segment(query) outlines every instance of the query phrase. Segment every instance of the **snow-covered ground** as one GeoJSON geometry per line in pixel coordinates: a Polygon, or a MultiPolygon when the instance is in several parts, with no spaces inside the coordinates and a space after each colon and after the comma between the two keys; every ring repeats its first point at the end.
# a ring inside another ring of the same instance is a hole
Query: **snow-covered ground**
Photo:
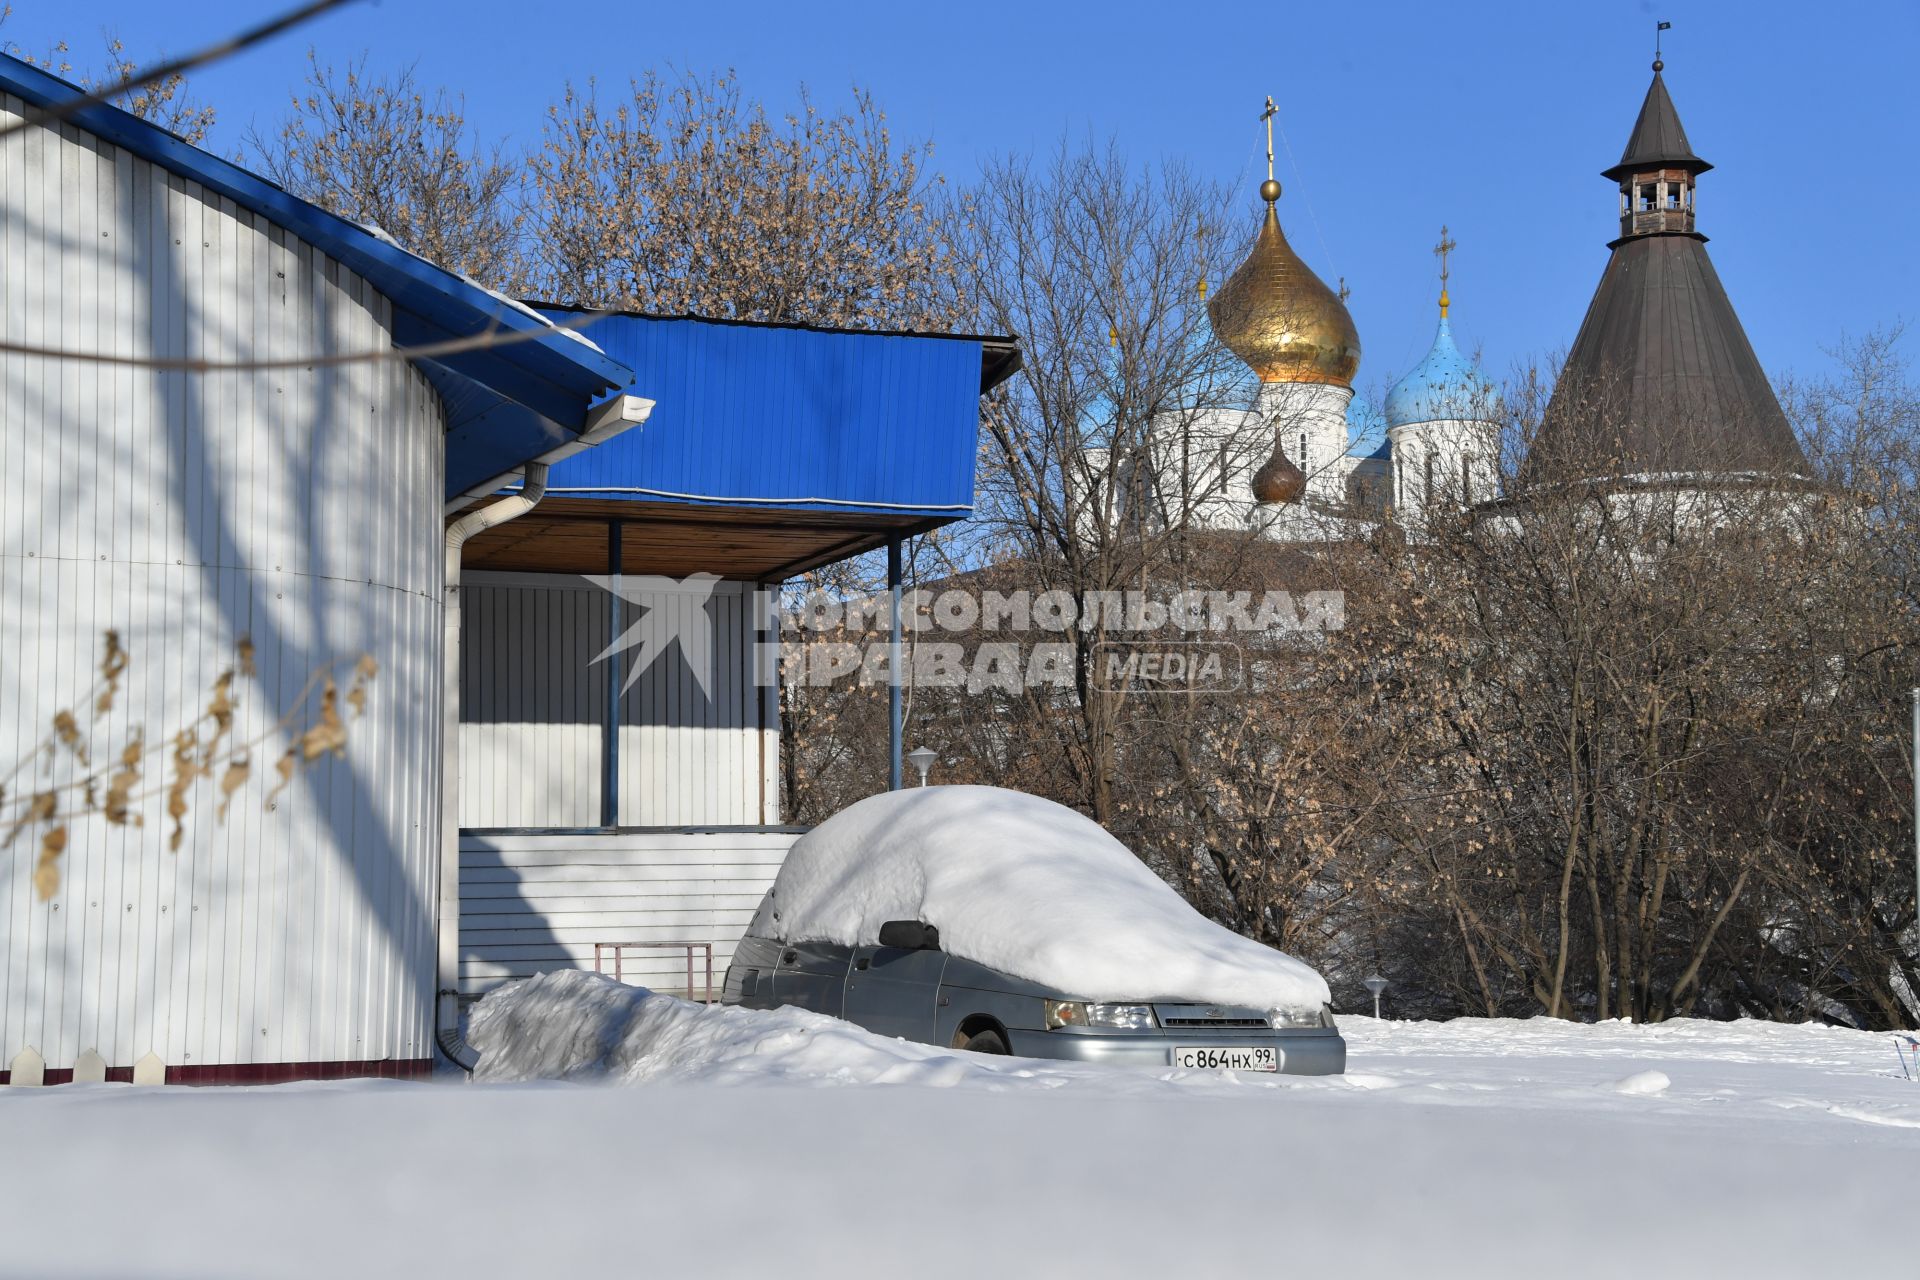
{"type": "Polygon", "coordinates": [[[355,1083],[237,1090],[145,1090],[119,1085],[0,1090],[0,1272],[9,1275],[848,1276],[1268,1276],[1834,1276],[1903,1269],[1904,1228],[1920,1157],[1920,1085],[1901,1080],[1890,1037],[1809,1027],[1681,1022],[1652,1028],[1477,1020],[1425,1025],[1342,1018],[1353,1051],[1347,1077],[1317,1079],[1127,1072],[968,1057],[887,1041],[813,1015],[703,1009],[574,976],[490,1008],[474,1027],[494,1077],[574,1075],[506,1083],[355,1083]]]}

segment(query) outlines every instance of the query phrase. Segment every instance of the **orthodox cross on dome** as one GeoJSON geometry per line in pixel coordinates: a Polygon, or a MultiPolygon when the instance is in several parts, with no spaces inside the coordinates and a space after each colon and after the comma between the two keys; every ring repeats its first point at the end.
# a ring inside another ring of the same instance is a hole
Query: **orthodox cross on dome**
{"type": "Polygon", "coordinates": [[[1267,177],[1271,180],[1274,176],[1274,154],[1272,144],[1273,134],[1272,121],[1277,112],[1277,107],[1271,95],[1266,95],[1264,109],[1258,118],[1265,124],[1266,143],[1267,177]]]}
{"type": "Polygon", "coordinates": [[[1440,259],[1440,269],[1439,273],[1442,286],[1439,302],[1442,318],[1447,316],[1450,300],[1448,292],[1448,282],[1450,278],[1449,254],[1459,246],[1449,236],[1448,228],[1443,224],[1441,238],[1432,251],[1440,259]]]}
{"type": "Polygon", "coordinates": [[[1266,95],[1264,111],[1257,117],[1265,124],[1266,144],[1267,178],[1261,189],[1262,197],[1270,203],[1276,201],[1280,194],[1280,187],[1274,175],[1273,120],[1277,112],[1277,107],[1271,95],[1266,95]]]}
{"type": "MultiPolygon", "coordinates": [[[[1282,184],[1270,176],[1260,183],[1260,195],[1266,206],[1248,254],[1206,302],[1214,335],[1266,384],[1330,384],[1350,391],[1361,348],[1351,318],[1338,297],[1295,253],[1282,230],[1277,208],[1282,184]]],[[[1271,169],[1273,121],[1278,109],[1270,95],[1257,118],[1267,127],[1271,169]]]]}

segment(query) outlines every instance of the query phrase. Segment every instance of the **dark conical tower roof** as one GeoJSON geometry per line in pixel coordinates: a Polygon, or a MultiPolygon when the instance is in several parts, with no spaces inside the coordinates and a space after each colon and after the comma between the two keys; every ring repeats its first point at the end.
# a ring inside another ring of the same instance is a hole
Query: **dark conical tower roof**
{"type": "Polygon", "coordinates": [[[1706,251],[1706,237],[1694,230],[1693,178],[1711,166],[1693,153],[1656,65],[1653,80],[1620,164],[1606,171],[1623,189],[1622,230],[1560,376],[1544,420],[1522,469],[1522,480],[1628,474],[1720,474],[1762,471],[1805,474],[1808,464],[1706,251]]]}
{"type": "Polygon", "coordinates": [[[1694,154],[1661,75],[1662,64],[1656,62],[1654,76],[1620,161],[1602,175],[1620,182],[1633,172],[1666,168],[1684,168],[1697,175],[1711,169],[1712,165],[1694,154]]]}

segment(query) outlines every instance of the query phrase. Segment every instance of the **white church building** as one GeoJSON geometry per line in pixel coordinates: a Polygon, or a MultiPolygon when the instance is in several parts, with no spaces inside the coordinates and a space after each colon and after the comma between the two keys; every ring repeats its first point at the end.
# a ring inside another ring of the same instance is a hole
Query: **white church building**
{"type": "MultiPolygon", "coordinates": [[[[1192,526],[1222,530],[1258,530],[1276,541],[1303,544],[1350,539],[1388,516],[1413,529],[1435,508],[1461,509],[1499,496],[1500,402],[1493,385],[1459,349],[1452,334],[1443,264],[1439,322],[1430,351],[1393,386],[1386,400],[1386,443],[1367,454],[1356,444],[1366,433],[1352,389],[1360,358],[1360,340],[1342,298],[1320,281],[1288,244],[1278,218],[1279,184],[1270,177],[1261,189],[1268,209],[1250,254],[1213,299],[1209,312],[1215,333],[1260,379],[1253,405],[1183,414],[1178,430],[1185,455],[1207,460],[1182,504],[1192,526]]],[[[1180,487],[1171,461],[1157,464],[1163,495],[1180,487]]]]}

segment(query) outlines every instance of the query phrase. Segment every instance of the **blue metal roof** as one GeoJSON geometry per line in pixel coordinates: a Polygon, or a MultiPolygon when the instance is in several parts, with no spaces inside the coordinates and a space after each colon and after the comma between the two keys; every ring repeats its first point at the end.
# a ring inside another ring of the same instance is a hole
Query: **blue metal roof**
{"type": "Polygon", "coordinates": [[[1458,349],[1451,334],[1449,320],[1442,314],[1432,348],[1422,361],[1393,387],[1385,400],[1388,425],[1394,427],[1432,421],[1479,421],[1494,418],[1496,389],[1458,349]]]}
{"type": "MultiPolygon", "coordinates": [[[[413,346],[494,331],[537,335],[523,341],[417,362],[446,400],[448,411],[447,495],[457,495],[577,436],[591,405],[632,380],[632,372],[616,360],[554,329],[538,316],[402,248],[368,228],[295,197],[273,183],[115,107],[93,103],[70,114],[67,123],[197,183],[284,228],[363,277],[394,304],[393,335],[396,345],[413,346]]],[[[84,95],[75,86],[18,59],[0,53],[0,88],[35,107],[58,106],[84,95]]]]}
{"type": "Polygon", "coordinates": [[[549,479],[550,494],[779,509],[960,518],[971,512],[985,340],[971,337],[870,333],[617,314],[594,317],[580,330],[634,370],[632,392],[657,402],[646,425],[556,465],[549,479]]]}

